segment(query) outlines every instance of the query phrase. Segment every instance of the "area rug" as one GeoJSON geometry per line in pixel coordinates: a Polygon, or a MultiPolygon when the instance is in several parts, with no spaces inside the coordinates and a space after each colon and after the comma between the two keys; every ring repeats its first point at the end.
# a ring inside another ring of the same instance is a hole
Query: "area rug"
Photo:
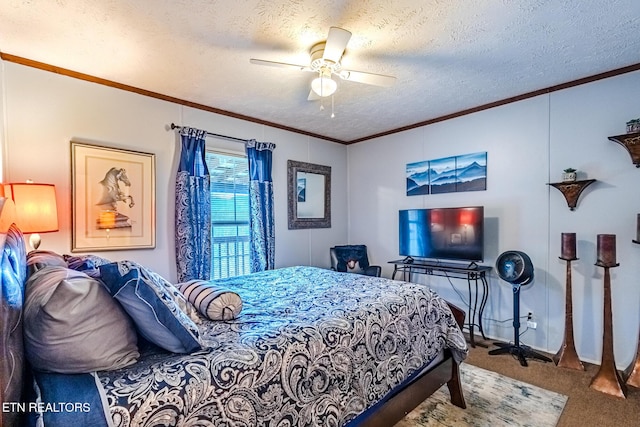
{"type": "Polygon", "coordinates": [[[468,426],[487,427],[507,426],[512,427],[555,427],[567,401],[567,396],[543,389],[539,387],[515,380],[487,370],[464,363],[460,367],[464,395],[467,408],[462,409],[451,404],[449,391],[445,385],[398,423],[394,427],[418,427],[425,426],[448,427],[468,426]]]}

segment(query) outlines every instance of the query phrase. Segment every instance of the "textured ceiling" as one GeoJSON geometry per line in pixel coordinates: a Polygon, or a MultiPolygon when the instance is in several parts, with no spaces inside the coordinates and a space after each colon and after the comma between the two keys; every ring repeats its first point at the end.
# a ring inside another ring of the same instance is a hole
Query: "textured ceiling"
{"type": "Polygon", "coordinates": [[[0,5],[0,53],[13,55],[215,108],[342,141],[352,141],[581,78],[640,63],[640,0],[393,0],[237,0],[1,0],[0,5]],[[308,48],[326,38],[330,26],[342,27],[353,33],[342,61],[344,68],[396,76],[398,82],[390,89],[340,80],[334,99],[335,117],[331,118],[331,101],[327,98],[321,111],[319,101],[307,101],[312,74],[290,69],[250,65],[249,58],[308,65],[308,48]]]}

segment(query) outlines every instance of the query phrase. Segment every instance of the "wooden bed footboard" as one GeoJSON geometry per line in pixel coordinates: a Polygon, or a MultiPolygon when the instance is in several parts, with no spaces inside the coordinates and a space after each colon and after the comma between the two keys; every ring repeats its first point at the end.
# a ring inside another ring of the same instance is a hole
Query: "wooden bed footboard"
{"type": "Polygon", "coordinates": [[[461,330],[463,328],[464,324],[465,317],[465,313],[463,310],[456,306],[448,302],[447,303],[452,312],[457,323],[461,330]]]}

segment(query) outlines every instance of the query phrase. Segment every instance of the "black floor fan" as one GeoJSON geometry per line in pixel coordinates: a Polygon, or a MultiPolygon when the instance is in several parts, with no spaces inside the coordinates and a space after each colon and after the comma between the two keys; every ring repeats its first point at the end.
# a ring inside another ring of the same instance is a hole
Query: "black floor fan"
{"type": "Polygon", "coordinates": [[[521,286],[529,284],[533,280],[534,274],[534,270],[533,265],[528,255],[519,251],[506,251],[499,256],[496,262],[496,267],[499,277],[503,280],[511,284],[513,288],[513,314],[514,340],[513,344],[499,342],[493,343],[500,348],[488,351],[488,355],[510,354],[517,356],[522,366],[528,366],[526,358],[536,359],[552,363],[551,359],[532,350],[528,347],[520,344],[519,334],[520,336],[520,292],[521,286]]]}

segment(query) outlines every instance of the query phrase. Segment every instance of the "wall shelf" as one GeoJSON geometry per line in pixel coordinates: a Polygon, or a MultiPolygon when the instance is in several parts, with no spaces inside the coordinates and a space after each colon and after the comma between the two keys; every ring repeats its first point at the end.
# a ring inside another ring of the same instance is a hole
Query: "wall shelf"
{"type": "Polygon", "coordinates": [[[621,135],[613,136],[608,137],[608,139],[619,144],[625,148],[631,157],[632,163],[638,168],[640,168],[640,132],[634,132],[621,135]]]}
{"type": "Polygon", "coordinates": [[[565,198],[567,202],[569,208],[573,211],[576,207],[578,199],[580,195],[586,187],[596,181],[595,179],[590,179],[586,180],[580,180],[569,182],[565,182],[551,183],[547,184],[556,188],[561,191],[565,198]]]}

